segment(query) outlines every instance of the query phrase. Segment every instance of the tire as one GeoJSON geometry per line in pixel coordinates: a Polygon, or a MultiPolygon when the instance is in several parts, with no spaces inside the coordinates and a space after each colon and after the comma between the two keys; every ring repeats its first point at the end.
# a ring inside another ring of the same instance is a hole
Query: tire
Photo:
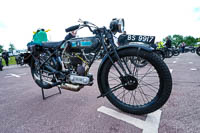
{"type": "MultiPolygon", "coordinates": [[[[43,74],[45,73],[41,70],[42,71],[37,70],[36,66],[37,68],[37,65],[33,59],[31,61],[31,74],[33,79],[38,86],[45,89],[49,89],[53,87],[52,86],[51,84],[44,81],[42,81],[40,79],[40,73],[43,74]]],[[[42,75],[42,79],[44,80],[43,77],[42,75]]],[[[50,80],[49,82],[51,82],[50,80]]]]}
{"type": "Polygon", "coordinates": [[[174,50],[173,53],[174,56],[178,56],[180,54],[179,50],[174,50]]]}
{"type": "Polygon", "coordinates": [[[173,54],[172,50],[166,50],[165,53],[165,58],[170,58],[174,55],[173,54]]]}
{"type": "Polygon", "coordinates": [[[153,52],[156,53],[161,59],[162,60],[166,59],[165,58],[164,53],[161,52],[163,51],[157,50],[153,52]]]}
{"type": "Polygon", "coordinates": [[[24,65],[24,59],[20,59],[20,64],[19,62],[20,66],[22,66],[24,65]]]}
{"type": "MultiPolygon", "coordinates": [[[[136,56],[132,58],[131,57],[131,61],[135,66],[139,67],[143,67],[147,65],[149,63],[145,60],[140,58],[141,57],[136,57],[136,56]]],[[[126,59],[127,61],[127,58],[126,59]]]]}
{"type": "Polygon", "coordinates": [[[191,53],[195,53],[195,49],[193,49],[192,48],[191,53]]]}
{"type": "Polygon", "coordinates": [[[200,56],[200,48],[199,46],[196,50],[196,54],[200,56]]]}
{"type": "MultiPolygon", "coordinates": [[[[135,89],[131,86],[131,87],[127,89],[128,88],[123,87],[114,91],[111,91],[112,85],[117,86],[111,83],[114,82],[122,82],[124,81],[120,81],[118,72],[114,69],[113,65],[109,59],[107,60],[106,61],[102,69],[100,80],[102,91],[104,94],[107,93],[106,97],[112,104],[121,110],[128,113],[139,115],[147,114],[155,111],[160,108],[165,104],[169,97],[171,93],[172,87],[172,80],[171,75],[167,66],[156,54],[148,52],[142,50],[138,53],[137,54],[137,49],[133,48],[132,49],[128,49],[122,50],[118,52],[119,56],[121,60],[124,58],[135,56],[142,58],[149,62],[146,66],[141,68],[135,67],[133,69],[135,72],[134,77],[136,78],[139,85],[135,89]],[[157,74],[157,76],[152,77],[148,75],[149,71],[147,71],[142,77],[140,74],[146,67],[150,70],[147,66],[151,66],[156,69],[154,71],[152,70],[152,74],[157,74]],[[154,97],[149,101],[147,97],[149,95],[150,98],[150,93],[153,93],[153,89],[155,89],[150,87],[154,85],[152,84],[158,84],[157,88],[156,88],[157,91],[154,97]],[[146,81],[141,81],[145,79],[150,79],[150,80],[154,78],[158,79],[157,80],[157,82],[153,83],[149,83],[146,81]],[[119,98],[118,95],[120,95],[119,92],[123,94],[124,100],[119,98]],[[109,80],[112,75],[117,75],[117,78],[109,80]],[[147,99],[147,102],[144,100],[141,92],[143,92],[143,93],[147,99]],[[143,98],[144,103],[140,105],[140,101],[138,101],[138,99],[142,101],[143,98]],[[142,88],[140,87],[147,87],[145,91],[141,90],[142,88]],[[137,100],[137,96],[135,96],[137,92],[139,93],[140,91],[141,97],[138,93],[138,98],[137,100]],[[126,98],[129,98],[127,97],[131,97],[128,99],[129,103],[126,103],[126,98]],[[112,72],[112,68],[116,71],[117,72],[112,72]],[[139,70],[143,69],[140,72],[135,70],[139,70]],[[134,90],[130,90],[130,89],[134,89],[134,90]],[[133,94],[134,92],[134,96],[133,98],[133,94]],[[153,72],[156,71],[157,73],[153,72]],[[133,104],[130,103],[133,102],[133,104]],[[147,86],[144,85],[146,84],[147,86]]],[[[117,59],[112,56],[116,66],[118,65],[116,63],[117,59]]],[[[127,64],[128,65],[133,65],[130,60],[127,64]]],[[[131,82],[134,84],[137,82],[131,82]]]]}

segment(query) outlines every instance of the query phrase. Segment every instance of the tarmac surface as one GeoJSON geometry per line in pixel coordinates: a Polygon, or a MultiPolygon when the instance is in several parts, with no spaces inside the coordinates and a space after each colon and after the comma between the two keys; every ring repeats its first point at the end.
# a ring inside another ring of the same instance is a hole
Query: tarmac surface
{"type": "MultiPolygon", "coordinates": [[[[95,81],[94,85],[90,87],[86,87],[77,92],[73,92],[65,90],[62,90],[62,94],[57,94],[50,97],[45,100],[42,99],[41,90],[34,82],[31,76],[30,69],[28,66],[14,66],[4,67],[4,71],[0,71],[0,133],[157,133],[200,133],[200,61],[200,57],[195,54],[189,53],[185,53],[175,57],[173,57],[165,60],[172,74],[173,82],[173,89],[170,97],[166,104],[159,110],[151,114],[143,116],[130,115],[120,111],[116,108],[105,98],[96,99],[100,94],[96,80],[96,75],[99,61],[92,66],[91,71],[94,75],[95,81]]],[[[56,87],[49,90],[45,90],[45,95],[48,96],[59,92],[56,87]]]]}

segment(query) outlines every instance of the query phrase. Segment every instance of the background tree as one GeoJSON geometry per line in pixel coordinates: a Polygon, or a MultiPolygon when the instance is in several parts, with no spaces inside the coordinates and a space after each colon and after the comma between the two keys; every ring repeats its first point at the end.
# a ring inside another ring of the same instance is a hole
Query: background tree
{"type": "Polygon", "coordinates": [[[11,43],[9,46],[10,46],[9,51],[13,53],[13,50],[15,50],[15,48],[14,44],[11,43]]]}
{"type": "Polygon", "coordinates": [[[185,38],[184,36],[184,41],[186,44],[186,45],[190,46],[194,46],[197,42],[197,40],[192,36],[186,36],[185,38]]]}
{"type": "MultiPolygon", "coordinates": [[[[172,42],[172,46],[178,47],[182,42],[185,42],[187,46],[194,46],[199,40],[200,42],[200,38],[195,38],[192,36],[187,36],[185,37],[181,35],[176,34],[172,36],[170,35],[168,36],[169,38],[172,42]]],[[[164,37],[163,42],[166,42],[165,38],[164,37]]]]}
{"type": "Polygon", "coordinates": [[[4,52],[3,51],[3,45],[0,45],[0,53],[4,52]]]}
{"type": "Polygon", "coordinates": [[[185,38],[181,35],[176,34],[174,35],[173,35],[172,39],[173,37],[172,42],[174,43],[171,43],[175,45],[175,47],[178,47],[180,44],[181,43],[185,40],[182,38],[185,38]]]}

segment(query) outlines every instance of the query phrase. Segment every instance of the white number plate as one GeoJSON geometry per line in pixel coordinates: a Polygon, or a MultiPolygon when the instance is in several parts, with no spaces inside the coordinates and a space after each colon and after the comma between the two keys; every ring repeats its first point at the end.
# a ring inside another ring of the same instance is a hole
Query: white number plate
{"type": "Polygon", "coordinates": [[[126,35],[127,37],[127,41],[130,42],[141,42],[151,44],[153,44],[155,40],[155,36],[151,36],[139,35],[126,35]]]}

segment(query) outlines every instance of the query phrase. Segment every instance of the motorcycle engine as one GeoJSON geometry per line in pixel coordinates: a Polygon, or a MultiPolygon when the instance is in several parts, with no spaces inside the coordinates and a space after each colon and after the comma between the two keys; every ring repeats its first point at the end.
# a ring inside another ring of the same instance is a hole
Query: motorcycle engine
{"type": "Polygon", "coordinates": [[[62,53],[62,59],[64,66],[65,69],[70,72],[70,73],[67,79],[68,79],[69,83],[71,83],[77,85],[92,85],[93,83],[93,75],[86,72],[86,68],[89,68],[87,60],[86,62],[86,58],[82,53],[82,52],[71,52],[69,48],[68,52],[66,47],[62,53]]]}
{"type": "Polygon", "coordinates": [[[83,61],[78,57],[82,57],[81,56],[77,57],[76,56],[72,56],[68,55],[69,56],[65,56],[63,59],[63,63],[64,61],[65,68],[70,69],[74,71],[74,73],[76,73],[81,76],[84,76],[85,74],[85,67],[83,65],[83,61]]]}

